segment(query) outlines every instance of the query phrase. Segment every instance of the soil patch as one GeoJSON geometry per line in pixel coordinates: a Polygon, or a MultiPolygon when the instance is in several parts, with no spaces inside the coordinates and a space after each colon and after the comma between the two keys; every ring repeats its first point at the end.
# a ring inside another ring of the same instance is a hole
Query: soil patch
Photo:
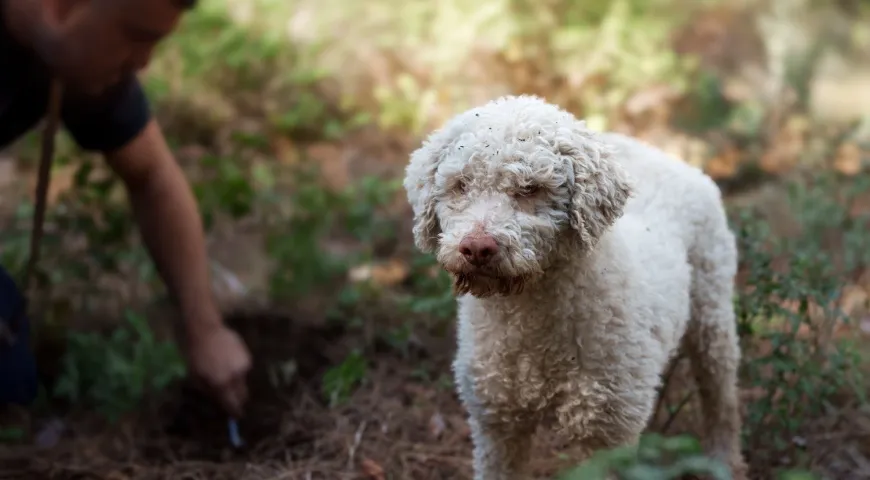
{"type": "MultiPolygon", "coordinates": [[[[252,395],[245,417],[238,422],[244,446],[233,449],[228,438],[227,418],[216,405],[188,381],[164,395],[162,400],[111,426],[100,419],[96,412],[72,413],[63,418],[68,430],[59,445],[46,451],[30,445],[9,446],[0,452],[0,478],[55,479],[255,479],[278,478],[286,479],[387,478],[446,479],[470,478],[470,445],[463,412],[450,385],[431,378],[438,372],[449,372],[449,354],[434,357],[422,349],[406,358],[394,352],[376,350],[369,354],[369,373],[360,388],[342,405],[330,408],[321,392],[322,375],[332,366],[338,364],[360,339],[339,326],[310,324],[276,313],[249,313],[233,315],[228,320],[245,338],[255,355],[255,366],[249,380],[252,395]],[[294,365],[286,384],[275,377],[281,366],[294,365]]],[[[48,419],[32,418],[33,433],[48,419]]]]}
{"type": "MultiPolygon", "coordinates": [[[[40,449],[32,443],[0,447],[0,479],[66,479],[151,480],[174,479],[253,480],[276,479],[442,480],[471,479],[471,445],[465,413],[449,380],[452,350],[437,339],[423,339],[418,347],[404,354],[366,340],[363,332],[274,312],[246,312],[229,316],[228,322],[239,331],[251,347],[256,363],[249,382],[252,393],[246,416],[238,422],[244,445],[236,449],[229,442],[226,415],[188,382],[162,394],[158,402],[144,403],[136,414],[111,426],[95,412],[71,413],[62,418],[67,430],[62,440],[52,449],[40,449]],[[345,403],[330,408],[321,390],[323,375],[333,366],[338,364],[355,348],[362,348],[369,367],[365,379],[345,403]],[[285,365],[285,381],[275,372],[285,365]]],[[[870,415],[865,409],[851,408],[817,421],[808,420],[806,431],[796,440],[795,447],[818,461],[813,464],[820,471],[837,474],[831,478],[869,478],[859,474],[870,427],[870,415]]],[[[685,360],[675,370],[663,405],[650,430],[697,433],[703,421],[694,395],[673,419],[667,411],[684,401],[686,392],[694,387],[685,360]]],[[[536,478],[550,478],[571,463],[571,451],[543,432],[535,441],[533,470],[536,478]]],[[[773,478],[770,464],[747,451],[755,479],[773,478]]],[[[33,435],[48,419],[43,417],[28,419],[33,435]]]]}

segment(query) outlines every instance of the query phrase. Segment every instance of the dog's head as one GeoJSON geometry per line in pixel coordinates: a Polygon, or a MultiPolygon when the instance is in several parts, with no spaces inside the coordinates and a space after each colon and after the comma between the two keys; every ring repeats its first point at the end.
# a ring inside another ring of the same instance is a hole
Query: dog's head
{"type": "Polygon", "coordinates": [[[591,250],[604,232],[621,216],[632,189],[625,173],[610,157],[610,150],[570,113],[533,96],[510,96],[500,98],[458,115],[430,135],[419,149],[412,153],[404,183],[415,217],[413,232],[417,247],[428,254],[434,252],[442,266],[453,275],[457,294],[469,293],[478,297],[519,293],[525,284],[541,276],[566,251],[591,250]]]}

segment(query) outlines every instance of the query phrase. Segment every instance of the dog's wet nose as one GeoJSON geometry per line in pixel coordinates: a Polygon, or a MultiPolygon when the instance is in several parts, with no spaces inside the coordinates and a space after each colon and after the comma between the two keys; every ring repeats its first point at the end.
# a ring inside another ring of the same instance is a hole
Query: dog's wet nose
{"type": "Polygon", "coordinates": [[[470,264],[477,266],[481,266],[487,263],[497,254],[499,249],[498,245],[493,237],[485,235],[479,236],[466,236],[460,243],[459,248],[460,252],[470,264]]]}

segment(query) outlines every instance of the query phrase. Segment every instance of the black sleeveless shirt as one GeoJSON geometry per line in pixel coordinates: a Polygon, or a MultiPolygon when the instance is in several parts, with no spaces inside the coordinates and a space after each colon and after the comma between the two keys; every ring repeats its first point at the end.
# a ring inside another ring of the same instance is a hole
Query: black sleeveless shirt
{"type": "MultiPolygon", "coordinates": [[[[147,99],[135,75],[131,75],[98,96],[90,97],[65,94],[62,110],[62,124],[81,148],[91,151],[108,152],[124,146],[141,132],[151,118],[147,99]]],[[[0,0],[0,151],[37,125],[46,113],[50,78],[49,72],[35,54],[13,40],[5,20],[5,0],[0,0]]]]}

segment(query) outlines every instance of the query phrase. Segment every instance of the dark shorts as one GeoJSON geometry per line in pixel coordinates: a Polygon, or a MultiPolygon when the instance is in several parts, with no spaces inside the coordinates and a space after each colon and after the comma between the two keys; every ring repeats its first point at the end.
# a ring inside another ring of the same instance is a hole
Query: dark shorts
{"type": "Polygon", "coordinates": [[[36,398],[38,390],[38,377],[35,359],[30,345],[31,327],[29,320],[25,315],[25,302],[21,291],[16,284],[14,280],[4,268],[0,265],[0,322],[3,333],[14,332],[13,339],[6,335],[0,335],[0,405],[11,404],[27,405],[36,398]]]}

